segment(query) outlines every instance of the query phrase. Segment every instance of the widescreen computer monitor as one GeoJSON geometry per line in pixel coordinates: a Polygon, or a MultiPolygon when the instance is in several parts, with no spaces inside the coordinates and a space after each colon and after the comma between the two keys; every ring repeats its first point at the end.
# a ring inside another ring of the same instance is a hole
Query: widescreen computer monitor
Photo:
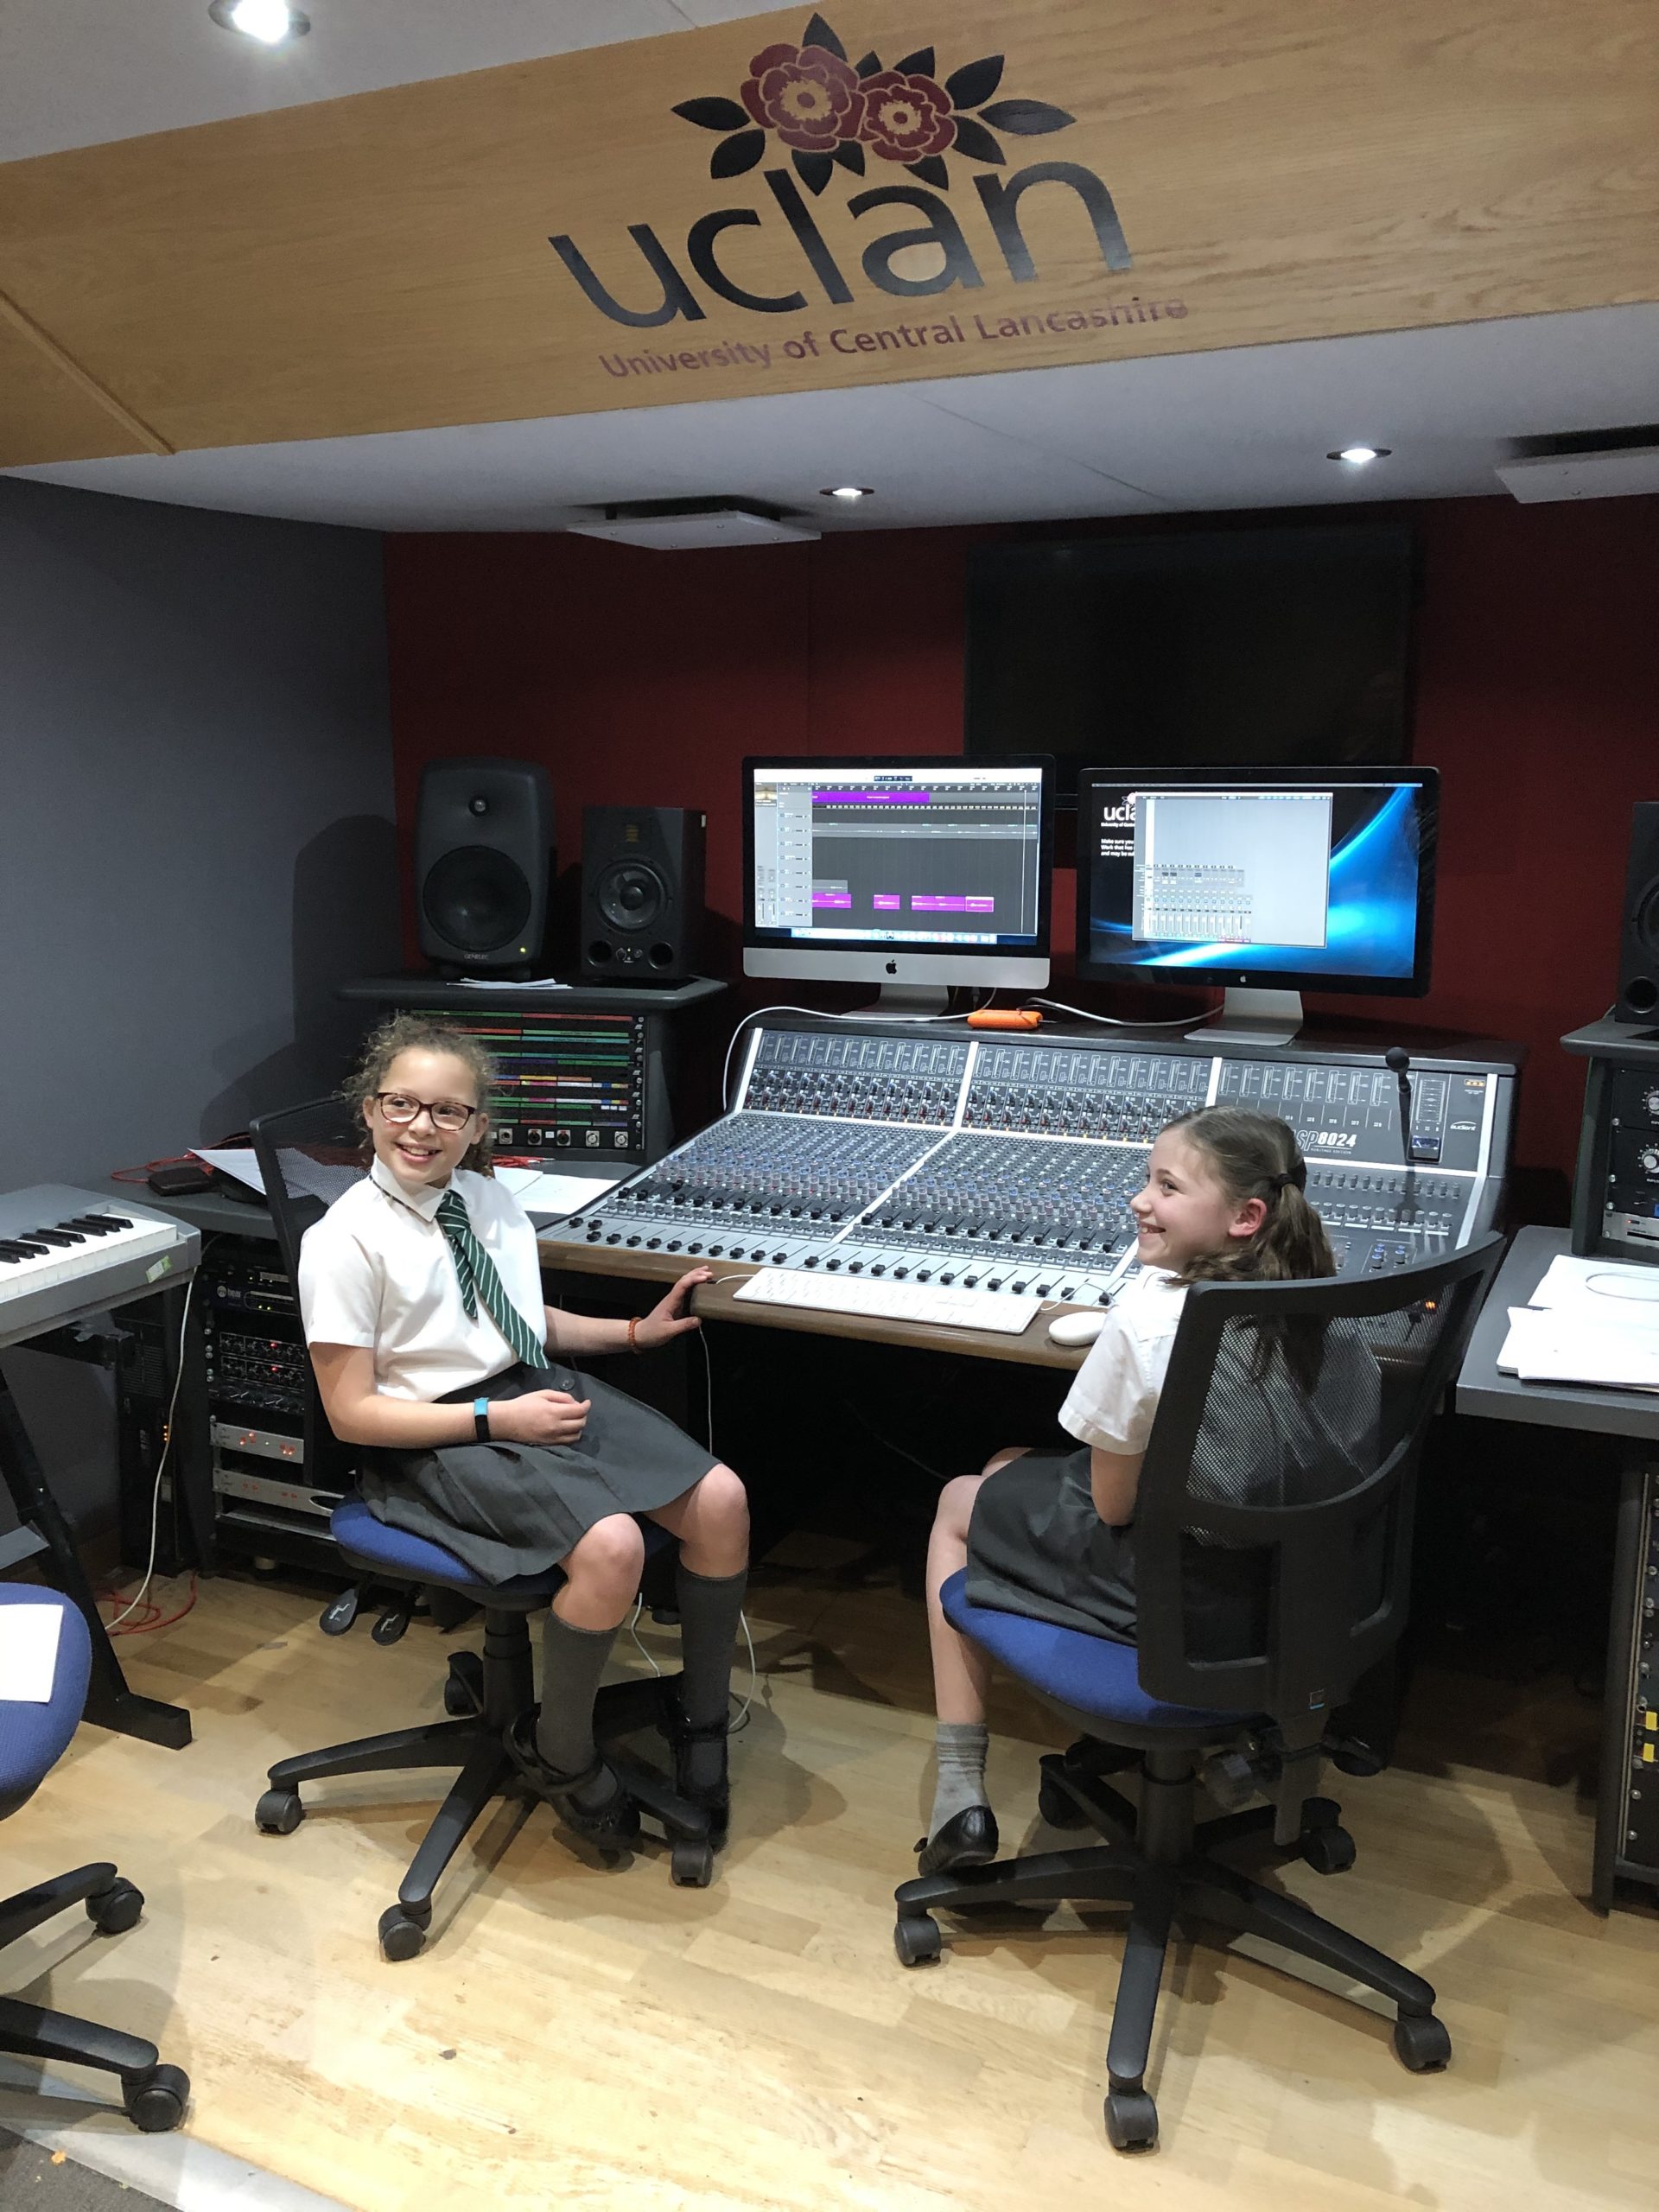
{"type": "Polygon", "coordinates": [[[926,759],[749,759],[745,761],[745,974],[804,980],[853,980],[879,984],[881,1003],[922,1011],[944,1006],[944,986],[1041,988],[1048,982],[1053,765],[1048,759],[968,761],[950,757],[926,759]]]}
{"type": "Polygon", "coordinates": [[[1302,989],[1418,995],[1428,989],[1439,787],[1436,770],[1343,768],[1232,772],[1212,770],[1084,770],[1078,786],[1077,971],[1082,978],[1224,987],[1224,1033],[1285,1042],[1300,1023],[1302,989]]]}

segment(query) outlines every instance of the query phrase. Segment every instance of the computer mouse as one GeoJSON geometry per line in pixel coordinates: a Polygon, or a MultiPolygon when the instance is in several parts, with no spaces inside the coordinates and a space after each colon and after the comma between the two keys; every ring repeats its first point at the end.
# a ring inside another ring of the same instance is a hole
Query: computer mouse
{"type": "Polygon", "coordinates": [[[1047,1333],[1051,1341],[1065,1346],[1079,1346],[1092,1344],[1102,1332],[1107,1317],[1103,1312],[1075,1311],[1059,1313],[1049,1324],[1047,1333]]]}

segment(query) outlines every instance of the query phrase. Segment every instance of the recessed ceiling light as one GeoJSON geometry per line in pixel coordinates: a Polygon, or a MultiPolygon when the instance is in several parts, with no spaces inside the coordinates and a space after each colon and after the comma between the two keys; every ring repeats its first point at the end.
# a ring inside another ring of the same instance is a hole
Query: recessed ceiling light
{"type": "Polygon", "coordinates": [[[308,33],[311,27],[308,16],[285,0],[210,0],[208,13],[216,24],[272,47],[308,33]]]}
{"type": "Polygon", "coordinates": [[[826,487],[820,493],[822,496],[848,502],[854,502],[874,494],[872,487],[863,487],[852,485],[843,485],[832,487],[826,487]]]}
{"type": "Polygon", "coordinates": [[[1362,467],[1379,459],[1388,457],[1391,449],[1360,444],[1355,444],[1327,453],[1327,458],[1354,467],[1362,467]]]}

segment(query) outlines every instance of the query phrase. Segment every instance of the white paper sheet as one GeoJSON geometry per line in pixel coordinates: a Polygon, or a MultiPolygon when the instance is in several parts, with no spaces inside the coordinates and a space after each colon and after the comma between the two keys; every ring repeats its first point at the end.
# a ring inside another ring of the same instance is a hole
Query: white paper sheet
{"type": "Polygon", "coordinates": [[[1646,1326],[1620,1327],[1575,1307],[1570,1309],[1510,1308],[1509,1332],[1495,1362],[1500,1371],[1515,1374],[1522,1381],[1585,1384],[1589,1386],[1659,1391],[1659,1329],[1646,1326]]]}
{"type": "Polygon", "coordinates": [[[42,1704],[49,1702],[54,1686],[63,1609],[50,1604],[23,1603],[0,1607],[0,1701],[42,1704]]]}
{"type": "Polygon", "coordinates": [[[527,1214],[563,1217],[598,1198],[624,1179],[620,1176],[588,1176],[520,1169],[496,1169],[499,1179],[516,1179],[509,1186],[527,1214]]]}
{"type": "Polygon", "coordinates": [[[207,1166],[226,1174],[264,1195],[264,1185],[257,1157],[251,1148],[196,1148],[193,1155],[207,1166]]]}
{"type": "Polygon", "coordinates": [[[1564,1254],[1557,1255],[1528,1301],[1532,1307],[1556,1311],[1586,1321],[1627,1328],[1659,1330],[1659,1267],[1579,1257],[1564,1254]]]}
{"type": "Polygon", "coordinates": [[[499,991],[537,992],[574,988],[571,983],[550,977],[524,980],[508,980],[497,977],[469,976],[456,979],[462,986],[499,991]]]}

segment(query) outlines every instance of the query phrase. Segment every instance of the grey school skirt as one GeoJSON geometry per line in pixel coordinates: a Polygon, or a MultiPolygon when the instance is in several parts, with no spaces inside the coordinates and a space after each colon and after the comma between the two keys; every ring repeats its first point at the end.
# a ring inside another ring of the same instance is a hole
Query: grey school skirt
{"type": "Polygon", "coordinates": [[[1133,1529],[1105,1525],[1095,1508],[1090,1479],[1090,1452],[1087,1446],[1073,1452],[1030,1451],[988,1478],[976,1494],[969,1523],[965,1596],[975,1605],[1016,1613],[1120,1642],[1135,1642],[1136,1624],[1133,1529]]]}
{"type": "Polygon", "coordinates": [[[543,1571],[564,1558],[592,1526],[612,1515],[647,1513],[671,1503],[693,1486],[719,1462],[665,1416],[604,1382],[560,1366],[532,1370],[519,1363],[478,1385],[447,1395],[440,1402],[468,1402],[480,1395],[497,1401],[550,1389],[592,1401],[582,1434],[575,1446],[474,1442],[428,1451],[378,1452],[365,1460],[359,1486],[372,1513],[385,1523],[443,1547],[486,1584],[543,1571]]]}

